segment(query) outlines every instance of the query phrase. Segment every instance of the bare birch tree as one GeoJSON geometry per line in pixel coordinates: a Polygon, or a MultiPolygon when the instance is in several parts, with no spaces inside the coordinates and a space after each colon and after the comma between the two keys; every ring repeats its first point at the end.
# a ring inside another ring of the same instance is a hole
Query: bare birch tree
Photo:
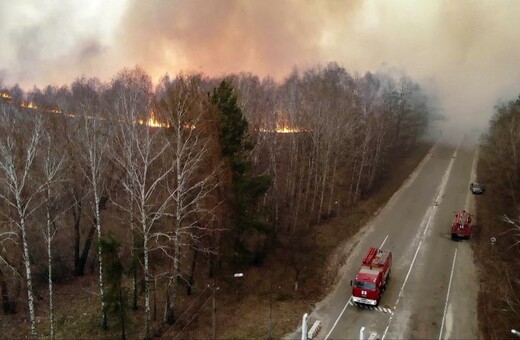
{"type": "MultiPolygon", "coordinates": [[[[59,155],[55,148],[56,147],[55,140],[51,139],[50,135],[47,135],[46,146],[46,152],[42,154],[43,162],[42,161],[45,184],[44,201],[46,219],[45,227],[42,228],[47,252],[48,278],[49,308],[50,339],[55,340],[55,317],[53,291],[53,282],[52,243],[54,236],[57,231],[56,220],[59,216],[58,198],[59,196],[56,191],[56,184],[62,180],[64,163],[64,155],[59,155]]],[[[66,208],[62,206],[62,211],[66,208]]]]}
{"type": "Polygon", "coordinates": [[[2,105],[0,115],[2,131],[0,135],[0,189],[0,196],[13,212],[13,214],[7,214],[9,221],[15,225],[19,231],[22,243],[22,254],[25,270],[25,276],[27,288],[27,295],[32,336],[37,338],[35,308],[29,239],[29,218],[41,204],[39,197],[44,189],[35,178],[37,164],[35,162],[40,147],[43,130],[43,124],[39,115],[31,116],[9,105],[2,105]]]}
{"type": "Polygon", "coordinates": [[[77,145],[79,153],[83,161],[82,171],[85,178],[89,182],[93,197],[92,201],[92,208],[94,212],[94,222],[97,233],[98,246],[97,253],[99,276],[99,289],[101,309],[101,325],[105,330],[107,327],[107,316],[104,299],[105,291],[103,277],[103,264],[100,241],[102,236],[101,208],[106,200],[102,195],[107,175],[108,163],[108,150],[110,143],[109,139],[111,126],[101,110],[99,94],[99,83],[94,79],[89,80],[82,78],[76,81],[72,86],[72,91],[76,101],[76,114],[79,121],[79,126],[77,132],[79,145],[77,145]]]}
{"type": "Polygon", "coordinates": [[[204,93],[201,89],[201,81],[200,76],[193,76],[185,77],[181,76],[171,82],[164,78],[161,86],[164,92],[160,94],[159,108],[162,117],[166,117],[169,125],[169,136],[174,151],[172,157],[171,165],[174,170],[172,183],[168,187],[173,203],[172,217],[173,221],[172,229],[173,265],[168,277],[167,301],[165,311],[164,320],[170,324],[175,322],[175,309],[177,298],[176,284],[181,275],[180,265],[186,251],[192,246],[197,251],[204,251],[198,247],[198,240],[207,229],[212,216],[212,207],[208,199],[218,184],[216,180],[219,169],[216,167],[209,170],[205,165],[209,154],[211,141],[205,121],[208,109],[204,93]]]}
{"type": "MultiPolygon", "coordinates": [[[[140,68],[126,69],[119,73],[112,81],[111,88],[107,91],[108,101],[111,103],[110,108],[116,116],[119,122],[123,124],[118,126],[118,142],[117,146],[112,153],[112,158],[116,159],[121,158],[121,153],[128,154],[126,161],[131,161],[134,154],[137,150],[134,150],[134,142],[130,138],[129,144],[122,146],[121,142],[129,138],[129,134],[136,128],[135,124],[145,124],[149,119],[152,111],[151,104],[152,97],[151,82],[148,75],[140,68]]],[[[128,222],[130,226],[131,255],[130,266],[132,281],[132,307],[135,311],[138,307],[138,270],[141,251],[141,243],[138,236],[139,232],[136,228],[136,216],[133,210],[135,207],[134,196],[130,195],[125,203],[128,210],[128,222]]],[[[131,187],[134,180],[125,174],[122,180],[126,182],[126,187],[131,187]]],[[[121,159],[118,163],[121,168],[121,159]]]]}
{"type": "Polygon", "coordinates": [[[172,194],[163,191],[167,185],[168,177],[174,170],[168,160],[168,152],[171,146],[163,128],[154,127],[138,123],[147,121],[150,113],[151,83],[150,78],[138,70],[134,73],[123,72],[113,83],[119,87],[114,94],[117,107],[118,128],[113,159],[124,173],[122,184],[127,195],[126,202],[117,204],[127,213],[131,214],[136,222],[142,241],[145,299],[145,338],[150,338],[150,316],[151,312],[150,285],[152,278],[150,263],[150,253],[158,248],[168,254],[164,245],[170,238],[169,234],[158,229],[159,220],[165,217],[172,200],[172,194]]]}

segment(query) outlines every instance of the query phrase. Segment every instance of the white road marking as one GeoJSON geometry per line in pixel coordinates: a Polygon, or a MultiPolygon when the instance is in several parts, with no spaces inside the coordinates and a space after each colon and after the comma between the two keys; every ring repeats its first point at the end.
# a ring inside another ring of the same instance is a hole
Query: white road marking
{"type": "Polygon", "coordinates": [[[334,329],[337,324],[342,316],[344,312],[350,303],[351,301],[352,295],[348,300],[338,317],[332,327],[328,333],[325,337],[324,340],[327,340],[329,336],[330,336],[334,329]]]}
{"type": "MultiPolygon", "coordinates": [[[[403,291],[408,279],[412,269],[417,256],[422,244],[422,240],[421,240],[413,258],[412,262],[410,266],[407,274],[404,281],[399,293],[398,298],[394,306],[394,310],[395,310],[402,295],[403,291]]],[[[387,327],[386,327],[384,332],[382,338],[384,340],[390,325],[393,317],[393,312],[392,315],[389,320],[387,327]]]]}
{"type": "Polygon", "coordinates": [[[442,339],[442,337],[444,326],[446,315],[449,299],[450,292],[452,280],[453,278],[454,269],[456,261],[457,255],[457,248],[455,248],[455,251],[452,266],[449,283],[446,299],[443,316],[440,333],[439,334],[439,339],[442,339]]]}
{"type": "MultiPolygon", "coordinates": [[[[437,196],[434,206],[429,209],[424,217],[428,216],[425,228],[422,234],[421,239],[409,268],[408,272],[403,283],[399,293],[398,298],[393,308],[395,311],[402,295],[406,284],[415,262],[416,258],[421,247],[422,243],[425,238],[426,232],[429,228],[432,221],[437,211],[436,207],[437,208],[444,194],[452,167],[462,142],[462,139],[458,144],[452,156],[448,167],[445,172],[441,181],[441,187],[437,196]]],[[[393,313],[389,319],[388,324],[385,330],[381,339],[384,340],[390,326],[393,318],[393,313]]]]}
{"type": "Polygon", "coordinates": [[[380,246],[379,249],[382,249],[384,245],[387,240],[389,235],[387,235],[380,246]]]}
{"type": "Polygon", "coordinates": [[[416,251],[411,264],[408,271],[406,276],[399,293],[398,298],[394,306],[394,310],[397,306],[399,301],[402,296],[404,289],[410,274],[412,270],[417,256],[420,249],[422,245],[422,240],[421,240],[416,251]]]}
{"type": "Polygon", "coordinates": [[[389,314],[392,315],[393,313],[393,312],[390,308],[371,306],[362,304],[356,305],[354,303],[350,302],[349,305],[351,305],[355,308],[359,308],[371,310],[389,314]]]}
{"type": "Polygon", "coordinates": [[[427,230],[429,229],[430,223],[432,219],[433,214],[433,210],[435,207],[428,209],[428,211],[429,215],[430,215],[426,224],[426,226],[423,231],[422,237],[423,239],[425,235],[427,230]]]}

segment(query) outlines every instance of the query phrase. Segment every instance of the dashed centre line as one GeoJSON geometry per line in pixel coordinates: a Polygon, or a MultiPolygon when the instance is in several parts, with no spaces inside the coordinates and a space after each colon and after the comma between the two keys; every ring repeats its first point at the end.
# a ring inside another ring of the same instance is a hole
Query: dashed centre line
{"type": "Polygon", "coordinates": [[[443,316],[440,333],[439,334],[439,340],[442,339],[442,338],[444,327],[448,305],[451,287],[454,271],[457,255],[457,248],[455,248],[455,251],[452,266],[449,283],[444,309],[443,316]]]}
{"type": "MultiPolygon", "coordinates": [[[[401,288],[396,302],[393,308],[395,311],[402,296],[406,284],[410,274],[412,270],[417,256],[424,240],[426,236],[426,233],[429,228],[432,221],[437,211],[438,206],[444,194],[451,171],[459,149],[462,143],[462,139],[457,146],[453,154],[447,169],[441,181],[441,187],[437,196],[434,206],[429,209],[428,210],[423,220],[424,221],[428,215],[426,225],[421,236],[421,239],[409,268],[408,272],[401,288]]],[[[393,313],[389,319],[387,327],[386,327],[381,340],[384,340],[388,331],[393,319],[393,313]]]]}

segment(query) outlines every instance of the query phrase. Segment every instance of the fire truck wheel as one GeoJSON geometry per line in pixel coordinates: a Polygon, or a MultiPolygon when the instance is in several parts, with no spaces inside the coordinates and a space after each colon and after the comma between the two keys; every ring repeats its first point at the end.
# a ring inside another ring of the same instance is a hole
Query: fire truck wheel
{"type": "Polygon", "coordinates": [[[451,234],[451,239],[454,240],[458,240],[458,238],[456,234],[454,233],[451,234]]]}

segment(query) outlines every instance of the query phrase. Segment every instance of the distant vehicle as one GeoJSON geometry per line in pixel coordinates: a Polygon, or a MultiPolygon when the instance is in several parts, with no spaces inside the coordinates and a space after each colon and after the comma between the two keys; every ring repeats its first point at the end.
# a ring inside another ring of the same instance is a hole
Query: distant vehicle
{"type": "Polygon", "coordinates": [[[454,218],[451,229],[451,240],[468,239],[471,237],[472,227],[472,215],[464,210],[458,212],[454,212],[454,218]]]}
{"type": "Polygon", "coordinates": [[[392,257],[391,252],[372,247],[371,247],[362,262],[360,269],[353,282],[351,280],[352,290],[352,299],[354,303],[376,306],[379,304],[382,294],[386,290],[390,277],[392,257]]]}
{"type": "Polygon", "coordinates": [[[477,183],[471,183],[470,185],[470,189],[473,194],[483,194],[485,189],[479,184],[477,183]]]}

